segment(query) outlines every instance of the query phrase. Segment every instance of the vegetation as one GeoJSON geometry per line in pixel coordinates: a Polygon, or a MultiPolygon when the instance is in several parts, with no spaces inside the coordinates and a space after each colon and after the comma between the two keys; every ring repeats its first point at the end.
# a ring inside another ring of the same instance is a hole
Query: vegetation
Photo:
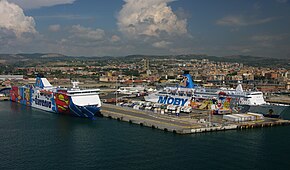
{"type": "Polygon", "coordinates": [[[126,69],[128,70],[123,70],[124,75],[131,76],[140,76],[140,74],[138,70],[130,70],[126,69]]]}
{"type": "MultiPolygon", "coordinates": [[[[52,67],[75,67],[74,71],[79,71],[81,72],[73,75],[69,70],[65,75],[61,70],[58,70],[51,72],[50,76],[62,78],[87,77],[94,79],[97,79],[103,73],[109,71],[122,71],[125,75],[130,76],[139,76],[141,73],[138,71],[142,70],[143,63],[126,68],[118,68],[120,63],[125,64],[138,63],[144,58],[151,59],[167,59],[170,61],[166,64],[175,64],[176,60],[175,59],[193,60],[194,59],[200,60],[203,59],[209,59],[210,61],[221,62],[227,62],[242,63],[249,66],[261,67],[280,68],[290,69],[290,59],[280,59],[246,56],[239,55],[222,57],[202,55],[172,55],[162,56],[134,55],[119,57],[112,57],[108,56],[100,57],[88,57],[78,56],[80,57],[67,56],[59,54],[47,54],[37,53],[33,54],[0,54],[0,60],[4,60],[6,64],[0,63],[0,74],[21,74],[26,75],[29,77],[34,77],[34,73],[27,75],[27,72],[20,69],[14,69],[20,67],[29,67],[33,68],[38,67],[38,68],[45,67],[49,68],[52,67]],[[87,75],[81,71],[88,72],[94,72],[99,74],[87,75]],[[75,68],[78,67],[83,68],[79,70],[75,68]],[[102,67],[103,66],[107,66],[109,65],[112,67],[102,67]]],[[[154,66],[154,63],[151,63],[151,67],[158,71],[164,71],[165,64],[163,65],[154,66]]],[[[237,75],[237,71],[227,75],[228,76],[232,76],[237,75]]],[[[261,76],[254,79],[263,80],[266,78],[261,76]]]]}
{"type": "Polygon", "coordinates": [[[227,74],[227,76],[233,76],[237,75],[237,72],[234,72],[230,74],[227,74]]]}

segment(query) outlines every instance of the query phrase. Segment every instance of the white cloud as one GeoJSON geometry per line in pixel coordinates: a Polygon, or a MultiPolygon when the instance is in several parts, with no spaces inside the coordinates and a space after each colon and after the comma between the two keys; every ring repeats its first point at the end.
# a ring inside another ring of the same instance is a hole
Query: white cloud
{"type": "Polygon", "coordinates": [[[12,3],[10,3],[6,0],[0,0],[0,29],[4,29],[9,30],[15,33],[16,37],[20,37],[25,33],[32,33],[32,34],[36,33],[35,27],[35,23],[33,17],[25,16],[22,9],[17,5],[12,3]]]}
{"type": "Polygon", "coordinates": [[[71,31],[69,31],[73,34],[71,38],[76,38],[81,41],[99,41],[104,40],[105,36],[105,31],[101,29],[97,29],[93,30],[92,28],[87,28],[80,25],[73,25],[71,31]]]}
{"type": "Polygon", "coordinates": [[[70,55],[91,56],[114,55],[119,55],[124,51],[128,52],[126,44],[122,44],[121,38],[115,34],[106,33],[104,30],[97,28],[89,27],[85,27],[81,25],[74,25],[70,27],[63,27],[61,31],[66,33],[59,35],[55,39],[51,39],[51,37],[45,37],[47,40],[44,41],[47,47],[57,52],[70,55]]]}
{"type": "Polygon", "coordinates": [[[240,15],[241,16],[226,16],[216,21],[218,22],[215,22],[219,25],[226,26],[244,26],[255,25],[267,23],[277,19],[277,18],[274,17],[262,18],[248,17],[240,15]]]}
{"type": "Polygon", "coordinates": [[[50,25],[48,29],[53,32],[57,32],[60,31],[61,27],[59,24],[54,24],[56,25],[50,25]]]}
{"type": "Polygon", "coordinates": [[[63,4],[70,4],[74,3],[75,0],[8,0],[11,2],[15,3],[19,5],[23,8],[28,9],[38,8],[42,7],[53,6],[63,4]]]}
{"type": "Polygon", "coordinates": [[[116,42],[120,41],[120,37],[116,35],[113,35],[111,38],[111,42],[116,42]]]}
{"type": "Polygon", "coordinates": [[[167,48],[168,46],[169,45],[173,43],[165,41],[159,41],[161,42],[156,42],[152,44],[153,47],[160,48],[167,48]]]}
{"type": "Polygon", "coordinates": [[[187,19],[179,19],[174,13],[168,3],[172,2],[173,0],[124,0],[125,3],[119,13],[118,20],[118,27],[121,32],[129,37],[134,38],[141,36],[159,37],[161,34],[174,35],[178,35],[187,34],[187,19]]]}

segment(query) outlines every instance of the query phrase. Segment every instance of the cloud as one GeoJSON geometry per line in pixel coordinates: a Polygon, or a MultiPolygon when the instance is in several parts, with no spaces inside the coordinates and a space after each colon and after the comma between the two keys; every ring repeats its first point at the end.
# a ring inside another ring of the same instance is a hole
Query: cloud
{"type": "Polygon", "coordinates": [[[95,18],[92,16],[77,15],[75,14],[66,14],[64,15],[50,15],[44,16],[46,15],[39,16],[35,16],[35,18],[40,19],[59,19],[74,20],[92,20],[95,18]]]}
{"type": "Polygon", "coordinates": [[[172,10],[168,3],[172,2],[173,0],[124,0],[125,2],[117,18],[118,19],[118,23],[119,30],[125,35],[131,38],[137,38],[141,36],[159,37],[163,34],[169,35],[178,35],[187,34],[187,19],[179,19],[175,13],[172,10]]]}
{"type": "Polygon", "coordinates": [[[121,40],[119,36],[115,35],[114,34],[111,38],[111,42],[117,42],[121,40]]]}
{"type": "Polygon", "coordinates": [[[169,45],[173,43],[165,41],[159,41],[161,42],[156,42],[152,44],[153,47],[160,48],[167,48],[168,46],[169,45]]]}
{"type": "Polygon", "coordinates": [[[250,37],[250,40],[256,44],[258,44],[260,47],[271,48],[282,46],[286,44],[288,45],[289,44],[289,40],[290,34],[278,34],[274,35],[257,35],[250,37]]]}
{"type": "Polygon", "coordinates": [[[104,39],[105,35],[105,34],[104,30],[100,29],[96,29],[94,30],[91,28],[87,28],[80,25],[73,25],[71,31],[69,31],[73,34],[72,37],[77,38],[80,40],[87,41],[99,41],[104,39]]]}
{"type": "Polygon", "coordinates": [[[41,35],[37,34],[26,33],[22,33],[21,36],[17,36],[12,30],[5,29],[1,29],[0,27],[0,52],[3,53],[17,53],[22,51],[20,50],[26,50],[33,46],[34,47],[35,47],[33,43],[35,43],[37,39],[41,37],[41,35]]]}
{"type": "Polygon", "coordinates": [[[189,12],[191,11],[188,11],[182,8],[183,7],[178,7],[176,11],[175,10],[175,14],[176,14],[178,18],[183,19],[187,19],[192,17],[191,13],[189,12]]]}
{"type": "Polygon", "coordinates": [[[9,1],[17,4],[23,8],[26,9],[30,9],[44,7],[53,6],[63,4],[70,4],[74,3],[75,0],[9,0],[9,1]]]}
{"type": "Polygon", "coordinates": [[[3,48],[7,48],[7,46],[11,45],[12,42],[10,41],[13,40],[17,37],[15,37],[15,33],[10,30],[4,29],[0,29],[0,49],[2,50],[3,48]]]}
{"type": "Polygon", "coordinates": [[[82,47],[94,47],[99,45],[106,41],[106,38],[105,31],[101,29],[93,29],[89,27],[84,27],[80,25],[73,25],[72,27],[67,29],[67,34],[64,36],[63,36],[61,41],[59,42],[63,45],[69,46],[71,47],[75,46],[82,47]]]}
{"type": "Polygon", "coordinates": [[[58,24],[54,25],[50,25],[48,29],[50,30],[48,31],[57,32],[61,29],[61,26],[58,24]]]}
{"type": "Polygon", "coordinates": [[[276,17],[261,18],[249,17],[244,16],[240,15],[241,16],[226,16],[216,21],[216,22],[218,25],[227,26],[244,26],[255,25],[267,23],[277,19],[276,17]]]}
{"type": "Polygon", "coordinates": [[[20,37],[25,33],[32,33],[32,34],[36,33],[35,26],[35,22],[33,18],[34,17],[25,16],[22,9],[17,5],[12,3],[10,3],[6,0],[1,0],[0,3],[0,29],[5,29],[11,31],[15,33],[16,37],[20,37]]]}

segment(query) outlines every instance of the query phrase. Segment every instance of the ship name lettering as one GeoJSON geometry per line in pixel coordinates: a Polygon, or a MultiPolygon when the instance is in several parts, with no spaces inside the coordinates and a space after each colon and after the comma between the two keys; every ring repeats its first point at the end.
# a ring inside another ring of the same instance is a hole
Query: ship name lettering
{"type": "Polygon", "coordinates": [[[167,104],[171,104],[175,105],[184,106],[185,104],[188,100],[188,99],[179,98],[175,98],[166,96],[159,96],[158,103],[167,104]]]}
{"type": "Polygon", "coordinates": [[[35,104],[37,105],[46,107],[51,108],[51,102],[49,101],[39,99],[35,99],[35,104]]]}

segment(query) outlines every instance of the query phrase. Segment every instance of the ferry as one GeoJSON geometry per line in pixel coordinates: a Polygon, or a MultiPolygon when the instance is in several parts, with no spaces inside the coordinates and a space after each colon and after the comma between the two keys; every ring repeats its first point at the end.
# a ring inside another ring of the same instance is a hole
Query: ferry
{"type": "Polygon", "coordinates": [[[218,89],[203,88],[194,84],[191,76],[188,71],[185,71],[183,75],[183,85],[174,87],[166,87],[156,92],[150,93],[144,97],[145,101],[154,102],[164,104],[183,106],[190,106],[196,109],[203,109],[212,110],[214,114],[227,113],[242,113],[251,112],[260,113],[267,117],[280,117],[286,119],[290,119],[289,115],[290,111],[290,105],[282,105],[270,103],[267,103],[264,99],[263,93],[259,91],[244,91],[240,82],[235,89],[220,88],[218,89]]]}
{"type": "Polygon", "coordinates": [[[129,95],[136,94],[136,95],[144,93],[145,89],[145,87],[141,86],[131,86],[127,87],[120,87],[117,91],[118,94],[124,94],[129,95]]]}
{"type": "Polygon", "coordinates": [[[48,80],[42,76],[37,76],[36,81],[34,85],[17,86],[13,86],[10,91],[10,97],[11,101],[42,110],[55,113],[69,115],[73,116],[86,118],[93,119],[95,115],[100,115],[101,101],[99,97],[99,89],[81,89],[77,86],[79,82],[72,82],[73,86],[72,88],[66,88],[56,87],[52,86],[48,80]]]}

